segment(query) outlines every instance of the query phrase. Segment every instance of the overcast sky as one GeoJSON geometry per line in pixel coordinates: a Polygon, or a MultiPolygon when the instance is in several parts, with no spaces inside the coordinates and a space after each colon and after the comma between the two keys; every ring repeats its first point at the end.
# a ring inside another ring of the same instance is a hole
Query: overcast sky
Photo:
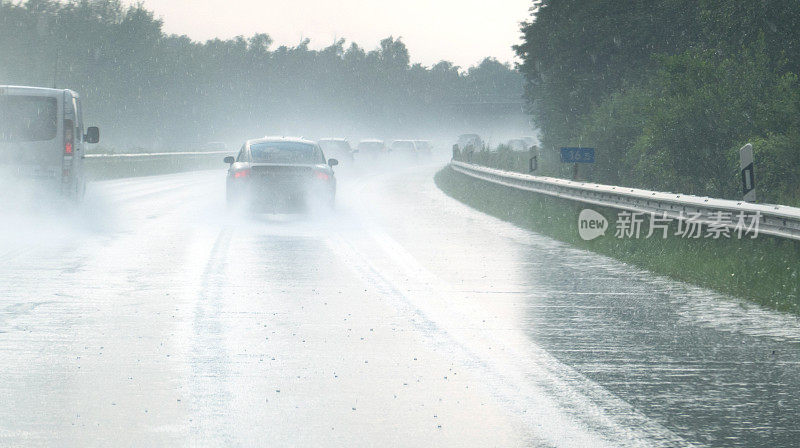
{"type": "Polygon", "coordinates": [[[198,41],[216,37],[228,38],[240,35],[248,36],[258,32],[265,32],[273,38],[276,45],[296,45],[304,38],[310,38],[313,49],[327,46],[337,38],[345,38],[369,49],[377,48],[379,40],[390,35],[401,36],[411,54],[412,61],[430,65],[444,59],[464,67],[476,64],[486,56],[492,56],[504,62],[513,62],[515,57],[511,46],[520,41],[519,22],[527,19],[531,0],[399,0],[381,1],[371,0],[143,0],[144,5],[164,21],[164,28],[167,33],[184,34],[198,41]]]}

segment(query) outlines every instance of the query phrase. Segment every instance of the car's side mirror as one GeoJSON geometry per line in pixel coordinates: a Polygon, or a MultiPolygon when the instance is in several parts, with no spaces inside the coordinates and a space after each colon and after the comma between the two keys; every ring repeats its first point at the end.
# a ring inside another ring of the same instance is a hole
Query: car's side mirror
{"type": "Polygon", "coordinates": [[[337,159],[333,158],[332,158],[328,160],[328,165],[331,167],[337,166],[339,163],[337,159]]]}
{"type": "Polygon", "coordinates": [[[95,144],[99,142],[100,138],[100,132],[98,127],[88,127],[83,139],[85,143],[95,144]]]}
{"type": "Polygon", "coordinates": [[[224,163],[231,164],[232,164],[235,162],[235,158],[232,156],[228,156],[224,158],[224,163]]]}

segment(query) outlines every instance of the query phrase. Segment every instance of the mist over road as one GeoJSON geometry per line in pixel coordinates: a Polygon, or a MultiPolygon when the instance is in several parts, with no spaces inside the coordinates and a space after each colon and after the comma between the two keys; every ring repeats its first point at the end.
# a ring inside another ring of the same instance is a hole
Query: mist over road
{"type": "Polygon", "coordinates": [[[469,209],[437,190],[432,179],[439,166],[431,165],[341,177],[336,212],[321,216],[232,216],[225,211],[224,171],[210,171],[91,183],[83,212],[66,215],[42,209],[9,211],[0,228],[0,443],[4,446],[177,446],[687,446],[787,446],[800,437],[800,325],[797,320],[643,272],[607,258],[577,250],[469,209]]]}

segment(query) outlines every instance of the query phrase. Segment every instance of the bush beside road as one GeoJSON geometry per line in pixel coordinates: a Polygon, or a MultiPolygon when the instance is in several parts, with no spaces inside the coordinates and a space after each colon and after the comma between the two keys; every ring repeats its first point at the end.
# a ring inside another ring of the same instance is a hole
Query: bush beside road
{"type": "MultiPolygon", "coordinates": [[[[565,0],[538,3],[531,19],[522,25],[523,43],[516,48],[526,80],[526,97],[536,125],[540,128],[542,148],[549,156],[556,156],[559,147],[581,146],[597,148],[597,162],[585,170],[584,177],[591,182],[730,199],[741,199],[738,149],[751,142],[755,151],[755,173],[758,201],[800,206],[800,150],[800,52],[799,1],[744,2],[739,0],[655,2],[640,0],[626,2],[565,0]]],[[[555,164],[546,175],[570,177],[570,167],[555,164]]]]}

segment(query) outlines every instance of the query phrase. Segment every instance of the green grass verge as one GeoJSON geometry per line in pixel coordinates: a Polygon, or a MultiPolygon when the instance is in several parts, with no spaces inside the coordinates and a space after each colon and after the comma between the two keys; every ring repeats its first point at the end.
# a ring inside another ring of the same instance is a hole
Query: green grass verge
{"type": "Polygon", "coordinates": [[[641,239],[615,237],[616,220],[619,210],[587,205],[554,197],[521,191],[472,178],[446,167],[436,174],[435,183],[446,194],[480,211],[577,247],[603,254],[656,273],[746,299],[777,310],[800,314],[800,242],[760,235],[754,239],[721,238],[716,240],[709,238],[690,239],[674,236],[676,229],[673,225],[668,238],[645,238],[649,226],[646,219],[641,239]],[[605,235],[591,241],[585,241],[578,235],[578,214],[586,207],[603,214],[610,224],[605,235]]]}

